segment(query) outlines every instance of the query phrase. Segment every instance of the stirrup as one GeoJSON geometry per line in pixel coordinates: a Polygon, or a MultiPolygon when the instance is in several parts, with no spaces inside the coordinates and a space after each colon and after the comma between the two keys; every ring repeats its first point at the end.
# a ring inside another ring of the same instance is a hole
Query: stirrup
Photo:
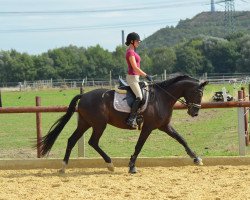
{"type": "Polygon", "coordinates": [[[136,119],[130,120],[132,119],[129,119],[126,121],[127,125],[128,125],[132,128],[137,129],[138,127],[138,123],[137,125],[136,119]]]}

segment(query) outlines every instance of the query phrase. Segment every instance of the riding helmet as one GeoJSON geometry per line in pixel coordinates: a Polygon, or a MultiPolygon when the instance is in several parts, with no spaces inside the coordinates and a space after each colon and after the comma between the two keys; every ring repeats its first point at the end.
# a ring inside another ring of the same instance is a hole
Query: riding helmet
{"type": "Polygon", "coordinates": [[[128,46],[132,43],[130,42],[136,40],[138,41],[141,41],[140,38],[139,34],[138,34],[134,32],[130,33],[127,35],[127,36],[125,44],[128,46]]]}

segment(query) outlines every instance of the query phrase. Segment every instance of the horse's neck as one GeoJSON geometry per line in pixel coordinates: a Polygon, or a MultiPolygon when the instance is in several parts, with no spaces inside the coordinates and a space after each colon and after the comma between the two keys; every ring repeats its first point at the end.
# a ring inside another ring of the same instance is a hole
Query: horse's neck
{"type": "Polygon", "coordinates": [[[183,97],[184,91],[183,82],[178,82],[174,84],[169,86],[170,87],[164,88],[165,92],[163,91],[164,94],[163,95],[166,99],[167,97],[167,101],[173,103],[171,104],[175,104],[178,99],[182,97],[183,97]]]}
{"type": "Polygon", "coordinates": [[[186,81],[181,81],[179,82],[178,82],[165,88],[160,89],[160,95],[162,99],[164,102],[168,102],[169,105],[174,106],[174,105],[178,100],[179,99],[184,96],[184,91],[186,90],[187,86],[187,85],[186,81]]]}

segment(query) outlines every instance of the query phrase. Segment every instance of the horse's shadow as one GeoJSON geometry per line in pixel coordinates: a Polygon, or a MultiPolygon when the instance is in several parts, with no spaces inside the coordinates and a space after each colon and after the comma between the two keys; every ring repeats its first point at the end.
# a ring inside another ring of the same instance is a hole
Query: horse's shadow
{"type": "Polygon", "coordinates": [[[111,172],[105,169],[101,170],[96,169],[95,171],[84,171],[84,169],[82,169],[75,171],[75,170],[73,171],[69,169],[64,173],[60,173],[59,170],[53,169],[49,170],[51,171],[47,171],[39,170],[39,172],[33,173],[32,172],[30,173],[27,171],[19,173],[14,172],[6,175],[3,175],[2,177],[11,179],[13,178],[32,177],[44,177],[42,178],[51,177],[64,177],[66,178],[84,176],[89,176],[108,175],[119,175],[124,173],[122,172],[111,172]]]}

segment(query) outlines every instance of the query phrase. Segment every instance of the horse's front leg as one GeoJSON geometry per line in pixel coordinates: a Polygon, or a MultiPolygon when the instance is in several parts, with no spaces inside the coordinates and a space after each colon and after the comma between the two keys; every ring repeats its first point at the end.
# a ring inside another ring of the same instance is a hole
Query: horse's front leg
{"type": "Polygon", "coordinates": [[[137,171],[136,166],[135,168],[135,163],[138,156],[145,142],[150,134],[152,130],[152,129],[147,128],[143,127],[138,140],[136,145],[135,148],[134,154],[131,156],[129,164],[129,173],[136,173],[137,171]]]}
{"type": "Polygon", "coordinates": [[[194,163],[198,165],[203,165],[202,160],[201,158],[197,156],[195,152],[191,150],[191,149],[188,145],[184,138],[170,125],[169,124],[165,126],[164,126],[158,129],[165,132],[170,136],[179,142],[185,149],[187,153],[190,157],[194,159],[194,163]]]}

